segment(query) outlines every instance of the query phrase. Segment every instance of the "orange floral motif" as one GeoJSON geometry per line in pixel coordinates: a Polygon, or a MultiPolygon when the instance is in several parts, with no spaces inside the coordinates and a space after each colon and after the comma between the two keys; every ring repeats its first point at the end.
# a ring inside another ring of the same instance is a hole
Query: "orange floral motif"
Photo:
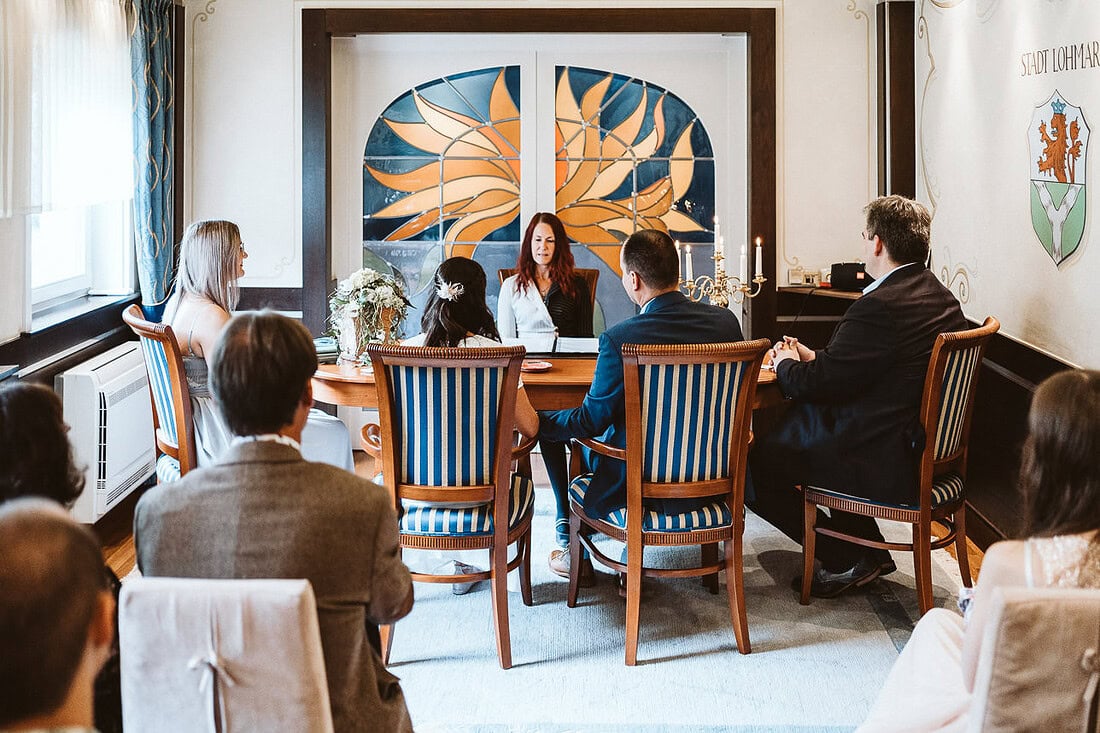
{"type": "Polygon", "coordinates": [[[449,222],[443,240],[450,244],[458,242],[478,242],[494,231],[512,222],[519,214],[520,146],[520,127],[519,112],[507,89],[502,68],[495,81],[490,98],[488,122],[483,121],[430,102],[414,90],[414,102],[423,122],[403,122],[385,119],[385,124],[401,139],[420,150],[439,156],[439,160],[404,173],[393,174],[365,165],[365,169],[384,186],[407,194],[370,215],[377,218],[411,217],[387,236],[385,241],[396,241],[411,237],[443,222],[449,222]]]}
{"type": "MultiPolygon", "coordinates": [[[[619,188],[639,163],[653,156],[665,140],[666,126],[663,109],[666,93],[661,91],[653,110],[653,130],[636,142],[646,116],[649,87],[643,89],[640,101],[625,119],[601,138],[599,120],[604,97],[613,79],[611,73],[585,91],[578,105],[570,88],[568,70],[564,71],[558,82],[556,105],[556,159],[557,210],[571,238],[585,245],[615,244],[639,229],[653,228],[663,231],[692,232],[705,230],[695,220],[675,208],[675,203],[684,197],[691,184],[694,173],[694,153],[690,140],[695,121],[687,125],[676,140],[669,161],[669,173],[640,191],[619,199],[605,198],[619,188]]],[[[618,259],[616,255],[613,262],[604,257],[613,270],[618,271],[618,259]]]]}

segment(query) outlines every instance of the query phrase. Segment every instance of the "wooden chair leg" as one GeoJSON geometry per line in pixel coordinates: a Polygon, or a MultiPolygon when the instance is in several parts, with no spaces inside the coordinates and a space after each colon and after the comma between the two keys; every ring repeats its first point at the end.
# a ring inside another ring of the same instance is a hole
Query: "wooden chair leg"
{"type": "Polygon", "coordinates": [[[918,524],[914,525],[914,540],[913,544],[915,573],[920,615],[923,616],[933,605],[931,570],[931,527],[918,524]]]}
{"type": "Polygon", "coordinates": [[[629,666],[636,666],[640,616],[640,608],[642,577],[642,563],[643,549],[640,542],[634,543],[627,541],[626,606],[625,664],[629,666]]]}
{"type": "Polygon", "coordinates": [[[507,547],[499,548],[495,546],[489,550],[492,573],[490,580],[491,586],[492,607],[494,618],[498,656],[502,669],[508,669],[512,666],[510,646],[509,624],[507,594],[507,547]]]}
{"type": "MultiPolygon", "coordinates": [[[[717,564],[719,557],[719,548],[717,543],[705,544],[700,546],[701,554],[701,565],[705,566],[717,564]]],[[[718,571],[702,577],[702,585],[709,590],[711,594],[718,594],[719,590],[719,584],[718,571]]]]}
{"type": "Polygon", "coordinates": [[[567,597],[567,607],[575,608],[578,594],[581,557],[580,529],[581,523],[580,518],[571,508],[569,519],[569,540],[570,572],[567,597]]]}
{"type": "Polygon", "coordinates": [[[394,624],[385,624],[378,627],[379,631],[381,646],[381,653],[383,664],[388,666],[389,662],[394,628],[394,624]]]}
{"type": "Polygon", "coordinates": [[[743,526],[743,521],[740,527],[734,526],[734,536],[725,542],[725,558],[726,582],[732,622],[738,649],[741,654],[751,654],[751,645],[749,637],[743,581],[743,546],[742,542],[743,526]]]}
{"type": "Polygon", "coordinates": [[[531,584],[531,558],[532,550],[531,546],[532,534],[532,530],[529,525],[527,529],[520,537],[518,551],[521,557],[519,569],[522,600],[525,606],[532,606],[533,602],[531,584]]]}
{"type": "Polygon", "coordinates": [[[814,569],[814,560],[815,556],[817,507],[812,501],[804,498],[803,566],[802,584],[800,596],[800,605],[809,605],[814,569]]]}
{"type": "Polygon", "coordinates": [[[955,548],[962,581],[965,587],[972,587],[973,581],[970,569],[966,536],[965,505],[961,505],[956,511],[953,518],[956,532],[955,548]]]}

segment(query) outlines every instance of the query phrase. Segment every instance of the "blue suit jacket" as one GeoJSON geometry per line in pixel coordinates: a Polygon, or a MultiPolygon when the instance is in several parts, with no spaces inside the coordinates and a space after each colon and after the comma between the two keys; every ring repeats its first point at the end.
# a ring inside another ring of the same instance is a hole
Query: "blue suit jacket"
{"type": "MultiPolygon", "coordinates": [[[[704,344],[739,341],[743,338],[740,325],[734,314],[727,309],[691,301],[679,292],[669,292],[650,300],[638,315],[623,321],[602,334],[599,339],[599,352],[592,384],[581,406],[573,409],[540,413],[540,437],[563,442],[573,437],[588,438],[602,437],[604,442],[623,449],[626,444],[622,346],[627,343],[653,345],[664,344],[704,344]]],[[[590,515],[601,517],[626,505],[625,463],[593,454],[594,477],[585,495],[585,508],[590,515]]],[[[664,511],[681,511],[693,509],[707,500],[663,501],[664,511]]]]}

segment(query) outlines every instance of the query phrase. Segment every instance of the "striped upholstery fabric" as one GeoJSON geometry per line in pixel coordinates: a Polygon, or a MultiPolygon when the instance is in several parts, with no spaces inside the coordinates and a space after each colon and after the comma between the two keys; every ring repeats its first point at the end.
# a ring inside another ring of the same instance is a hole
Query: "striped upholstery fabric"
{"type": "MultiPolygon", "coordinates": [[[[723,501],[717,501],[695,511],[672,515],[666,515],[648,510],[643,510],[643,532],[681,532],[716,528],[730,525],[732,521],[732,514],[727,503],[723,501]]],[[[571,483],[569,489],[571,500],[582,507],[585,493],[591,481],[593,474],[589,473],[575,478],[571,483]]],[[[625,507],[613,512],[603,519],[614,526],[625,529],[627,524],[625,507]]]]}
{"type": "Polygon", "coordinates": [[[167,483],[179,480],[181,478],[181,474],[179,461],[163,453],[157,458],[155,470],[158,483],[167,483]]]}
{"type": "Polygon", "coordinates": [[[397,463],[401,483],[442,486],[486,485],[493,482],[493,457],[497,428],[497,414],[505,370],[501,368],[448,368],[388,365],[387,368],[393,389],[398,433],[403,436],[397,463]]]}
{"type": "Polygon", "coordinates": [[[664,365],[639,365],[643,434],[642,478],[648,482],[686,482],[726,478],[729,462],[730,430],[739,386],[750,362],[664,365]]]}
{"type": "MultiPolygon", "coordinates": [[[[962,494],[964,487],[964,481],[959,474],[953,472],[934,477],[931,490],[932,508],[934,509],[957,498],[962,494]]],[[[920,508],[918,503],[909,504],[905,503],[896,504],[884,502],[874,502],[862,497],[853,496],[842,492],[833,491],[816,487],[811,487],[816,491],[839,498],[880,506],[916,510],[920,508]]]]}
{"type": "MultiPolygon", "coordinates": [[[[492,534],[494,526],[491,502],[471,507],[454,508],[444,504],[426,504],[409,502],[405,506],[405,512],[400,522],[400,531],[406,534],[464,536],[487,535],[492,534]]],[[[509,529],[516,527],[532,508],[534,501],[534,485],[530,478],[512,474],[509,507],[509,529]]]]}
{"type": "Polygon", "coordinates": [[[146,338],[139,338],[142,349],[153,399],[157,414],[160,429],[169,442],[178,445],[179,443],[168,363],[168,356],[163,343],[146,338]]]}
{"type": "Polygon", "coordinates": [[[980,344],[967,349],[951,352],[948,356],[943,380],[939,418],[936,431],[934,447],[934,460],[940,460],[953,454],[959,449],[964,423],[964,411],[971,387],[980,365],[979,354],[982,348],[980,344]]]}

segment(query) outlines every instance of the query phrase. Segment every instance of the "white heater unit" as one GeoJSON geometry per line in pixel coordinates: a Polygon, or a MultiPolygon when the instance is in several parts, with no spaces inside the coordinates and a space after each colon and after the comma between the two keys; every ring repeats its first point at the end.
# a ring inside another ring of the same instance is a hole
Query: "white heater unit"
{"type": "Polygon", "coordinates": [[[62,399],[65,419],[71,429],[69,434],[77,465],[86,468],[85,488],[71,512],[78,522],[93,523],[123,499],[154,472],[156,458],[147,374],[139,344],[132,342],[121,345],[60,374],[55,381],[55,387],[62,399]]]}

